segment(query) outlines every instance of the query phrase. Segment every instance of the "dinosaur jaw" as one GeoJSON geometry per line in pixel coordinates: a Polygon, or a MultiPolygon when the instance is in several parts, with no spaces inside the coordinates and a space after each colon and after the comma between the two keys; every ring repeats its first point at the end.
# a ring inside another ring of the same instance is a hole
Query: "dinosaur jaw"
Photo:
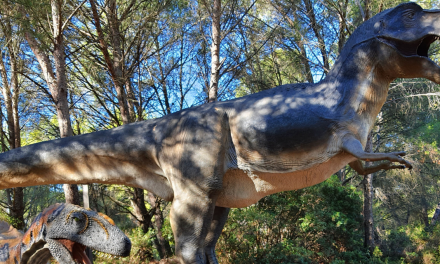
{"type": "MultiPolygon", "coordinates": [[[[79,243],[66,239],[55,239],[58,243],[62,244],[69,252],[70,256],[74,263],[85,264],[92,264],[92,262],[88,257],[85,252],[86,246],[83,245],[79,243]]],[[[92,250],[94,255],[99,257],[112,258],[119,258],[124,256],[112,255],[114,254],[107,253],[93,249],[92,250]]]]}
{"type": "MultiPolygon", "coordinates": [[[[56,241],[64,246],[69,252],[73,262],[75,263],[84,264],[92,264],[91,260],[88,258],[85,252],[86,246],[83,245],[79,243],[73,242],[72,240],[64,239],[56,239],[56,241]]],[[[96,256],[108,258],[118,258],[123,256],[119,256],[103,252],[96,250],[93,249],[93,254],[96,256]]]]}
{"type": "Polygon", "coordinates": [[[440,39],[440,36],[430,34],[411,42],[401,41],[401,40],[385,37],[379,37],[378,39],[382,42],[392,47],[397,51],[404,57],[418,57],[431,60],[428,56],[428,52],[431,44],[440,39]]]}
{"type": "Polygon", "coordinates": [[[410,42],[391,38],[387,37],[379,37],[378,40],[383,43],[391,47],[403,58],[409,59],[406,63],[402,63],[401,65],[409,64],[408,67],[409,72],[404,73],[404,76],[400,76],[398,77],[419,78],[426,78],[439,84],[440,84],[440,68],[429,56],[429,50],[431,46],[435,41],[440,40],[440,36],[435,34],[428,34],[418,39],[410,42]]]}
{"type": "Polygon", "coordinates": [[[69,252],[72,259],[75,263],[86,264],[90,264],[92,263],[85,253],[86,246],[85,248],[85,246],[67,239],[56,239],[56,241],[63,245],[69,252]]]}

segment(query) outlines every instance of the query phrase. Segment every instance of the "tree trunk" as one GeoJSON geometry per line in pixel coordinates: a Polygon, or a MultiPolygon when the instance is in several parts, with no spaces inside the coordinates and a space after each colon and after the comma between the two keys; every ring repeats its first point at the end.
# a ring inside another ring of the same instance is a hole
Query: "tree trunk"
{"type": "Polygon", "coordinates": [[[429,227],[430,225],[428,214],[429,206],[428,201],[427,201],[425,196],[423,195],[426,193],[426,189],[424,185],[423,178],[421,180],[422,193],[421,194],[421,203],[422,209],[420,213],[420,215],[422,222],[425,226],[425,227],[429,227]]]}
{"type": "MultiPolygon", "coordinates": [[[[94,0],[89,0],[92,10],[94,23],[98,37],[100,50],[103,54],[107,68],[113,81],[117,95],[119,108],[123,125],[124,124],[128,124],[134,121],[131,116],[127,101],[127,96],[125,91],[124,84],[127,85],[127,89],[131,90],[129,80],[124,74],[124,65],[120,30],[121,22],[118,17],[117,7],[118,8],[115,0],[109,0],[106,10],[110,39],[112,49],[110,53],[101,25],[101,20],[94,0]]],[[[145,205],[144,194],[144,190],[139,188],[133,188],[134,193],[131,202],[133,207],[133,211],[144,233],[148,232],[151,223],[151,217],[145,205]]],[[[130,99],[133,99],[134,94],[129,92],[130,99]]]]}
{"type": "MultiPolygon", "coordinates": [[[[49,88],[53,100],[55,104],[60,133],[60,137],[65,137],[72,136],[73,132],[71,126],[68,101],[67,98],[67,84],[66,77],[64,47],[62,27],[62,22],[61,1],[57,0],[51,0],[53,31],[53,59],[55,66],[55,72],[53,69],[49,57],[41,48],[39,44],[29,31],[25,31],[25,37],[27,41],[38,61],[42,70],[44,78],[49,88]]],[[[65,193],[66,202],[79,205],[80,203],[80,199],[77,185],[72,185],[66,184],[63,186],[65,193]]]]}
{"type": "Polygon", "coordinates": [[[95,27],[97,32],[100,45],[100,49],[104,56],[104,58],[114,84],[117,95],[118,103],[123,124],[127,124],[130,123],[126,95],[124,87],[125,79],[123,72],[123,60],[121,48],[121,38],[119,29],[120,23],[117,17],[117,8],[116,1],[112,0],[109,1],[108,6],[106,10],[107,12],[109,28],[110,31],[113,59],[110,55],[107,44],[104,38],[104,34],[101,27],[101,21],[94,0],[90,0],[95,27]]]}
{"type": "MultiPolygon", "coordinates": [[[[4,64],[2,52],[0,50],[0,72],[2,80],[2,91],[7,113],[7,123],[9,135],[9,149],[21,147],[19,118],[18,111],[18,100],[19,90],[17,72],[17,57],[15,53],[13,45],[12,30],[10,23],[8,22],[2,25],[2,30],[4,35],[8,41],[6,45],[9,55],[9,60],[10,80],[8,77],[7,69],[4,64]]],[[[14,220],[14,227],[20,230],[24,230],[25,226],[24,217],[24,212],[25,208],[24,203],[24,189],[22,186],[6,190],[7,196],[7,201],[9,208],[9,214],[14,220]]]]}
{"type": "MultiPolygon", "coordinates": [[[[373,197],[374,199],[373,178],[374,174],[369,174],[365,176],[363,183],[364,193],[363,215],[364,217],[364,246],[373,252],[375,244],[374,243],[374,230],[373,207],[373,197]]],[[[372,152],[372,133],[370,133],[367,142],[365,150],[367,152],[372,152]]],[[[367,166],[372,165],[368,161],[366,165],[367,166]]]]}
{"type": "Polygon", "coordinates": [[[319,47],[318,47],[322,55],[322,57],[324,72],[326,73],[328,72],[330,67],[329,65],[329,61],[325,43],[324,38],[321,33],[321,28],[318,22],[317,22],[314,10],[313,3],[309,0],[303,0],[304,3],[306,8],[307,15],[310,20],[311,27],[317,39],[319,47]]]}
{"type": "Polygon", "coordinates": [[[341,183],[343,183],[346,179],[346,174],[345,167],[343,168],[337,172],[336,173],[336,174],[338,177],[341,183]]]}
{"type": "Polygon", "coordinates": [[[431,225],[435,225],[440,215],[440,202],[439,202],[433,216],[431,220],[431,225]]]}
{"type": "Polygon", "coordinates": [[[160,202],[155,195],[149,192],[148,195],[150,205],[154,208],[155,208],[154,221],[154,225],[156,232],[156,239],[157,241],[156,246],[159,253],[161,259],[171,257],[172,253],[171,248],[168,242],[163,236],[162,232],[163,220],[163,216],[162,211],[160,206],[160,202]]]}
{"type": "Polygon", "coordinates": [[[133,212],[137,219],[144,233],[147,233],[151,225],[151,220],[152,216],[149,213],[145,206],[144,190],[139,188],[133,188],[134,193],[133,196],[132,200],[131,200],[133,208],[133,212]]]}
{"type": "Polygon", "coordinates": [[[337,1],[339,10],[338,15],[339,25],[339,29],[338,48],[339,53],[342,49],[345,43],[346,39],[346,30],[347,26],[346,21],[346,16],[347,10],[348,0],[343,0],[345,1],[337,1]]]}
{"type": "MultiPolygon", "coordinates": [[[[72,131],[67,94],[67,85],[65,64],[64,43],[64,38],[62,30],[62,15],[61,8],[62,2],[59,0],[51,0],[53,27],[54,47],[53,56],[56,73],[56,86],[48,85],[55,100],[60,134],[61,138],[73,136],[73,129],[72,131]]],[[[75,184],[64,184],[63,187],[65,194],[66,203],[80,205],[80,198],[77,185],[75,184]]]]}
{"type": "Polygon", "coordinates": [[[212,33],[211,56],[211,68],[210,85],[208,93],[208,102],[213,102],[217,101],[218,97],[219,72],[220,70],[220,49],[221,35],[220,28],[221,6],[221,0],[213,0],[213,7],[211,15],[212,21],[212,33]]]}

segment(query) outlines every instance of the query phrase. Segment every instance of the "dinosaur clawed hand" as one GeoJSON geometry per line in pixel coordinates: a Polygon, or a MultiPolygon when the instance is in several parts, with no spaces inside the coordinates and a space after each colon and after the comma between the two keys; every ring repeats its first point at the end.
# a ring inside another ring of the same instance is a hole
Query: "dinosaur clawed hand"
{"type": "Polygon", "coordinates": [[[402,169],[407,168],[410,170],[413,168],[412,164],[410,163],[406,160],[400,157],[407,155],[406,154],[406,152],[402,151],[400,152],[395,152],[389,153],[390,158],[388,159],[392,162],[398,162],[403,165],[394,165],[393,169],[394,168],[402,169]]]}

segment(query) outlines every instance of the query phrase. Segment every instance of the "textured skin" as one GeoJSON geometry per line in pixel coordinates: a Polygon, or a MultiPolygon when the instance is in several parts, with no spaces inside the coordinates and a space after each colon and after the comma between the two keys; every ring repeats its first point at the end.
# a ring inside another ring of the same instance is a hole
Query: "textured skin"
{"type": "Polygon", "coordinates": [[[61,183],[84,183],[93,182],[128,185],[145,189],[173,202],[170,217],[176,243],[176,253],[183,263],[218,263],[213,250],[227,217],[227,208],[249,206],[265,196],[277,192],[302,188],[320,183],[347,164],[361,174],[371,173],[380,169],[411,168],[411,164],[402,158],[405,152],[387,153],[365,153],[363,149],[375,119],[386,99],[390,82],[397,78],[426,78],[440,84],[440,68],[427,57],[428,47],[440,33],[440,10],[424,10],[416,3],[406,3],[378,14],[360,26],[348,40],[334,66],[323,81],[316,84],[289,84],[230,101],[212,103],[187,109],[161,118],[132,124],[109,130],[45,142],[12,150],[0,155],[0,188],[61,183]],[[369,168],[363,168],[361,161],[388,161],[369,168]]]}
{"type": "Polygon", "coordinates": [[[115,226],[113,221],[108,216],[70,204],[56,204],[47,208],[35,218],[29,229],[23,234],[4,222],[0,221],[0,264],[46,264],[52,255],[59,264],[90,263],[84,252],[85,247],[108,254],[115,256],[127,256],[130,254],[131,242],[122,231],[115,226]]]}

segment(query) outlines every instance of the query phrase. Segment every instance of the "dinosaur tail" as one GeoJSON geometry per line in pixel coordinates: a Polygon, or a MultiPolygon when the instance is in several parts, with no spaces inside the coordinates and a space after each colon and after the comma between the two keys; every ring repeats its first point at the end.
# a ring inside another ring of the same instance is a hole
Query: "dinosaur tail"
{"type": "Polygon", "coordinates": [[[133,179],[151,170],[157,170],[158,166],[156,161],[154,136],[152,131],[155,123],[151,120],[124,126],[113,129],[39,143],[11,150],[0,155],[0,189],[22,186],[28,186],[50,184],[96,182],[114,184],[138,185],[133,179]]]}

